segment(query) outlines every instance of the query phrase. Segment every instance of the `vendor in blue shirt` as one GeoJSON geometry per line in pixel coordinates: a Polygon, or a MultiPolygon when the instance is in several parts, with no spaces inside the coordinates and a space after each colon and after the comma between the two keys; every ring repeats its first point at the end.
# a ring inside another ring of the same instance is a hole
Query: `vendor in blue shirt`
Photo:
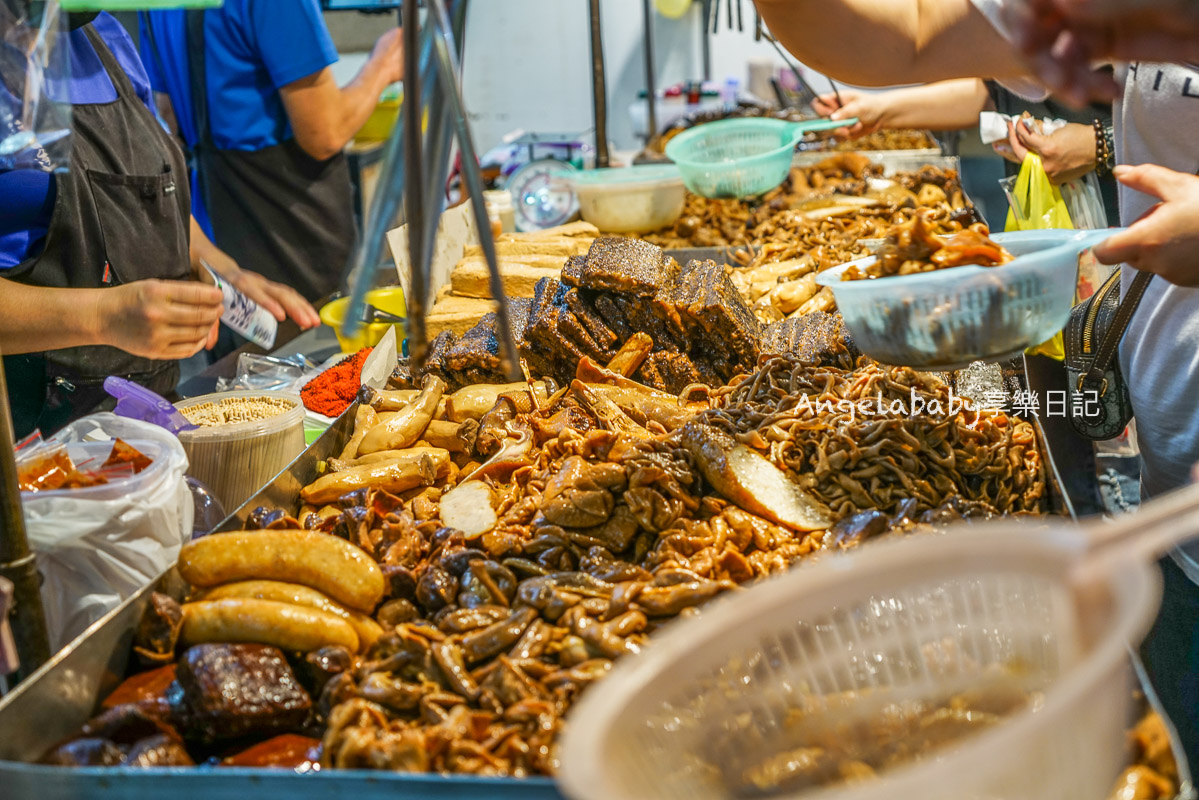
{"type": "Polygon", "coordinates": [[[168,10],[141,14],[141,48],[153,89],[167,94],[181,136],[193,155],[192,164],[198,173],[193,185],[193,204],[198,218],[217,244],[237,261],[297,290],[313,302],[336,290],[355,239],[349,169],[342,149],[367,120],[386,86],[402,78],[401,33],[394,28],[379,39],[370,58],[352,82],[339,89],[330,66],[339,59],[316,0],[226,0],[221,8],[198,11],[168,10]]]}
{"type": "MultiPolygon", "coordinates": [[[[202,259],[209,262],[231,282],[283,319],[286,311],[305,327],[320,323],[311,307],[293,291],[242,269],[201,234],[190,215],[186,166],[181,152],[151,109],[151,90],[132,40],[116,20],[106,14],[72,13],[65,37],[70,79],[46,82],[46,91],[53,101],[72,104],[72,132],[68,169],[56,171],[36,154],[0,160],[0,343],[15,428],[21,437],[37,427],[48,434],[108,399],[101,385],[107,375],[121,375],[165,394],[176,387],[180,360],[215,342],[221,309],[221,291],[196,280],[202,259]]],[[[21,92],[24,59],[0,59],[0,93],[21,92]]],[[[19,120],[0,121],[0,140],[13,134],[19,120]]],[[[0,25],[16,26],[11,17],[0,17],[0,25]]]]}

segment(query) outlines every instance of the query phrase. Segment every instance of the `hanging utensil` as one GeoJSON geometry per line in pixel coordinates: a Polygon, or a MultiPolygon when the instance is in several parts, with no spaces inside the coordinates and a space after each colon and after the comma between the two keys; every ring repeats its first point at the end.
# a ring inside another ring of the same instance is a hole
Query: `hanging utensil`
{"type": "Polygon", "coordinates": [[[737,28],[738,32],[744,32],[744,24],[742,0],[736,0],[737,6],[737,28]]]}
{"type": "Polygon", "coordinates": [[[654,63],[653,30],[652,21],[651,0],[643,0],[644,48],[644,54],[647,106],[647,126],[646,143],[651,141],[658,135],[658,128],[656,102],[656,81],[654,63]]]}
{"type": "Polygon", "coordinates": [[[359,319],[362,324],[383,323],[397,325],[406,325],[406,318],[389,312],[384,311],[368,303],[363,306],[359,319]]]}
{"type": "MultiPolygon", "coordinates": [[[[432,89],[423,104],[425,112],[422,116],[427,119],[426,163],[431,166],[431,174],[424,193],[425,225],[422,242],[422,264],[431,264],[436,243],[436,235],[441,217],[446,205],[446,186],[451,166],[452,145],[454,133],[447,104],[430,102],[439,92],[443,92],[444,78],[433,69],[433,79],[430,83],[432,89]]],[[[460,68],[463,45],[462,40],[465,30],[465,2],[455,5],[453,23],[454,63],[460,68]]]]}
{"type": "Polygon", "coordinates": [[[712,0],[703,0],[701,11],[701,26],[700,30],[703,73],[703,79],[707,81],[711,80],[711,45],[709,37],[709,29],[712,6],[712,0]]]}
{"type": "Polygon", "coordinates": [[[763,28],[761,17],[755,4],[754,9],[754,41],[758,41],[762,40],[763,28]]]}
{"type": "Polygon", "coordinates": [[[602,168],[610,165],[610,153],[607,131],[606,76],[602,40],[602,30],[599,0],[589,0],[589,30],[592,77],[593,124],[595,129],[596,145],[596,166],[602,168]]]}
{"type": "Polygon", "coordinates": [[[764,31],[763,36],[772,46],[796,79],[800,88],[809,95],[811,99],[818,98],[817,94],[804,78],[801,72],[798,68],[791,60],[788,54],[782,47],[769,31],[764,31]]]}
{"type": "Polygon", "coordinates": [[[28,543],[18,481],[18,475],[13,447],[14,435],[3,368],[0,364],[0,444],[5,450],[0,456],[0,577],[11,581],[15,588],[10,625],[21,662],[15,674],[15,682],[26,678],[51,656],[40,590],[41,576],[37,568],[35,555],[28,543]]]}
{"type": "Polygon", "coordinates": [[[844,107],[844,103],[840,94],[837,86],[831,77],[826,77],[831,86],[839,108],[844,107]]]}

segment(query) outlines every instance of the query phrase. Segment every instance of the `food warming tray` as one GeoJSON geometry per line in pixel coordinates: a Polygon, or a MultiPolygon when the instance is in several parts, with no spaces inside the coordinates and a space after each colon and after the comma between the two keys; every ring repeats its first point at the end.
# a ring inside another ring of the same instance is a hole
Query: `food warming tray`
{"type": "MultiPolygon", "coordinates": [[[[150,769],[101,767],[85,768],[51,767],[30,763],[55,744],[75,735],[103,698],[125,677],[133,632],[154,590],[180,597],[185,587],[173,568],[97,622],[0,702],[0,797],[72,800],[83,797],[107,800],[241,800],[252,794],[254,800],[303,800],[328,797],[352,797],[356,800],[411,798],[415,800],[517,800],[562,800],[551,778],[517,779],[345,770],[303,775],[281,769],[195,767],[150,769]]],[[[292,508],[302,487],[316,478],[319,463],[338,454],[353,431],[354,405],[280,475],[228,517],[218,529],[239,529],[256,506],[292,508]]],[[[1068,505],[1063,505],[1052,454],[1045,449],[1039,425],[1035,425],[1041,440],[1053,513],[1070,514],[1068,505]]],[[[1175,739],[1184,786],[1191,783],[1175,739]]]]}

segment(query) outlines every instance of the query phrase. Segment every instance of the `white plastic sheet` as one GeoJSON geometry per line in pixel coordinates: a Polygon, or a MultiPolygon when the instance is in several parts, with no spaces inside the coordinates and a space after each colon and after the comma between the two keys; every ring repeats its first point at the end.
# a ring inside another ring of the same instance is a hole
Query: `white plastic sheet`
{"type": "Polygon", "coordinates": [[[191,536],[194,507],[184,476],[189,462],[176,437],[158,426],[105,413],[91,415],[71,424],[49,441],[66,443],[73,456],[87,452],[104,452],[110,439],[121,438],[155,460],[139,475],[88,489],[25,493],[22,498],[29,540],[43,575],[42,593],[51,645],[58,650],[94,622],[174,564],[183,543],[191,536]]]}

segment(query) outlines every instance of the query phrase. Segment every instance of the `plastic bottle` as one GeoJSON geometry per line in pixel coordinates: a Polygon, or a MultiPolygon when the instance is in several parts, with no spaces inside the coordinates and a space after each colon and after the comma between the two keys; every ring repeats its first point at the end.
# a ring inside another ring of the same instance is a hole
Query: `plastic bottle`
{"type": "Polygon", "coordinates": [[[736,77],[730,76],[725,79],[721,95],[722,99],[722,103],[725,110],[731,110],[737,108],[740,82],[736,77]]]}
{"type": "Polygon", "coordinates": [[[264,349],[269,350],[273,347],[277,332],[277,320],[271,314],[230,284],[209,265],[201,259],[202,264],[212,278],[216,286],[223,292],[223,310],[221,321],[231,329],[264,349]]]}

